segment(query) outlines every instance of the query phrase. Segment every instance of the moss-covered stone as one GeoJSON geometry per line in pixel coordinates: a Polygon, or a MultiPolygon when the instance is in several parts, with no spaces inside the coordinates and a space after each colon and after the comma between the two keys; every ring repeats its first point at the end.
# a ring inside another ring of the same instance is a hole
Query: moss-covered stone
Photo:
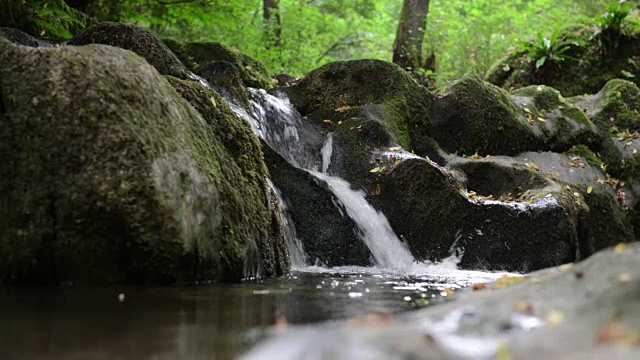
{"type": "Polygon", "coordinates": [[[535,135],[533,130],[525,118],[523,113],[514,103],[506,91],[483,81],[475,75],[469,75],[449,86],[435,101],[432,114],[433,123],[433,136],[445,151],[470,155],[477,153],[483,155],[514,155],[523,151],[538,149],[542,143],[542,139],[535,135]]]}
{"type": "Polygon", "coordinates": [[[506,89],[515,89],[532,85],[548,85],[558,90],[566,96],[573,96],[597,93],[609,80],[627,77],[637,84],[640,78],[640,64],[636,55],[640,52],[640,34],[633,32],[621,35],[613,49],[603,49],[596,35],[598,28],[591,26],[573,26],[565,29],[560,35],[558,41],[573,41],[576,45],[572,46],[569,52],[565,53],[565,60],[558,63],[546,62],[544,66],[538,69],[535,65],[535,60],[525,51],[519,50],[502,58],[491,67],[484,78],[488,81],[506,89]]]}
{"type": "Polygon", "coordinates": [[[132,25],[117,23],[106,22],[93,26],[89,27],[85,32],[69,41],[68,45],[80,46],[91,44],[99,44],[110,45],[132,51],[145,59],[150,64],[156,68],[161,74],[168,75],[183,79],[187,79],[188,73],[186,68],[164,43],[158,39],[149,31],[132,25]]]}
{"type": "Polygon", "coordinates": [[[586,145],[596,148],[601,140],[601,136],[594,125],[583,111],[567,100],[556,90],[548,86],[540,85],[523,88],[513,92],[512,97],[517,106],[521,108],[522,112],[535,133],[541,135],[545,144],[539,149],[562,152],[576,145],[586,145]]]}
{"type": "Polygon", "coordinates": [[[625,80],[615,79],[610,81],[590,100],[594,103],[591,109],[592,120],[607,131],[616,133],[623,130],[636,131],[640,131],[640,90],[636,84],[625,80]]]}
{"type": "Polygon", "coordinates": [[[606,168],[604,164],[600,158],[592,151],[588,147],[584,145],[578,145],[574,146],[567,151],[567,154],[571,155],[580,156],[585,159],[588,164],[594,168],[599,170],[604,173],[606,172],[606,168]]]}
{"type": "MultiPolygon", "coordinates": [[[[519,203],[482,200],[460,185],[458,176],[449,169],[441,168],[423,159],[413,158],[401,162],[391,172],[379,175],[378,184],[380,191],[378,195],[370,197],[370,201],[385,214],[397,235],[405,240],[416,258],[422,260],[440,260],[450,256],[451,252],[463,253],[462,260],[459,266],[466,269],[504,270],[525,272],[562,263],[574,261],[581,252],[577,230],[577,212],[575,203],[562,200],[568,191],[557,186],[550,188],[548,182],[539,183],[532,169],[515,170],[512,174],[518,177],[522,186],[534,185],[531,189],[521,188],[523,201],[519,203]],[[553,200],[545,198],[551,192],[553,200]]],[[[475,171],[473,184],[481,186],[480,172],[475,171]]],[[[500,171],[510,166],[485,167],[489,172],[500,171]]],[[[489,187],[486,191],[507,191],[507,187],[489,187]]]]}
{"type": "Polygon", "coordinates": [[[233,280],[245,276],[278,274],[286,266],[282,251],[282,239],[278,237],[264,182],[266,171],[260,156],[260,147],[244,124],[231,113],[214,93],[199,92],[188,84],[181,88],[183,95],[192,101],[202,115],[180,96],[165,79],[143,59],[128,51],[104,46],[68,47],[41,49],[14,46],[0,38],[0,91],[3,107],[0,117],[0,277],[2,283],[168,283],[204,279],[233,280]]]}
{"type": "Polygon", "coordinates": [[[223,44],[215,42],[196,42],[180,43],[171,39],[163,39],[164,42],[192,72],[197,73],[208,63],[212,61],[225,61],[234,64],[238,69],[242,80],[246,86],[250,87],[268,89],[272,88],[276,82],[270,76],[268,71],[264,65],[255,59],[242,53],[236,49],[228,47],[223,44]]]}
{"type": "Polygon", "coordinates": [[[235,65],[226,61],[214,61],[206,64],[199,70],[198,75],[207,81],[215,90],[226,98],[246,109],[250,107],[246,88],[241,79],[239,71],[235,65]]]}
{"type": "Polygon", "coordinates": [[[352,61],[330,63],[308,74],[294,85],[282,89],[303,116],[308,116],[311,122],[320,123],[335,116],[341,117],[353,107],[376,106],[382,122],[400,145],[407,149],[412,149],[419,153],[423,152],[425,139],[429,137],[431,117],[430,115],[433,96],[425,88],[420,86],[404,70],[393,64],[378,60],[356,60],[352,61]]]}

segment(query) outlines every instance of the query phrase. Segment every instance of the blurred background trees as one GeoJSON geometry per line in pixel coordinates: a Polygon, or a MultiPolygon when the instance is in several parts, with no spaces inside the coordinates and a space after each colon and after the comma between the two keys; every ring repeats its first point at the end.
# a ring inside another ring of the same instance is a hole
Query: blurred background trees
{"type": "Polygon", "coordinates": [[[130,23],[150,29],[162,38],[170,38],[180,41],[218,41],[239,49],[263,62],[272,73],[286,73],[297,77],[330,61],[366,58],[377,58],[395,62],[411,70],[419,77],[426,78],[443,85],[469,71],[483,73],[500,57],[540,33],[548,36],[570,22],[589,22],[617,0],[317,0],[34,0],[0,0],[0,26],[17,27],[37,37],[61,40],[68,39],[90,24],[102,21],[117,21],[130,23]]]}

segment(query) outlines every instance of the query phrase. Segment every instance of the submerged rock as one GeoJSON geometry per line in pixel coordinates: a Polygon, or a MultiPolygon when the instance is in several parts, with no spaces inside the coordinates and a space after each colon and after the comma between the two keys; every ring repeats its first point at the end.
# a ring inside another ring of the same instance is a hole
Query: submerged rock
{"type": "Polygon", "coordinates": [[[109,45],[132,51],[142,57],[162,74],[172,76],[183,79],[187,79],[188,73],[186,68],[164,43],[158,39],[149,31],[132,25],[117,23],[104,22],[90,27],[83,33],[75,37],[68,42],[68,45],[80,46],[91,44],[100,44],[109,45]]]}
{"type": "Polygon", "coordinates": [[[274,86],[275,81],[271,79],[268,71],[264,65],[255,59],[237,50],[216,42],[196,42],[180,43],[174,40],[168,39],[163,39],[164,43],[169,47],[188,68],[195,73],[201,72],[206,63],[214,61],[225,61],[235,65],[245,86],[256,88],[270,89],[274,86]]]}
{"type": "Polygon", "coordinates": [[[552,358],[575,359],[589,358],[604,359],[634,359],[639,357],[638,336],[640,329],[640,317],[638,313],[638,289],[640,285],[640,245],[634,244],[604,251],[579,264],[551,269],[532,274],[524,278],[505,277],[495,283],[456,292],[446,303],[395,316],[390,315],[358,317],[343,322],[306,326],[296,326],[272,332],[272,336],[243,356],[244,360],[261,359],[275,357],[283,360],[304,358],[325,359],[347,359],[358,358],[379,359],[399,358],[414,359],[480,359],[503,358],[528,359],[552,358]]]}
{"type": "Polygon", "coordinates": [[[100,45],[38,49],[14,46],[0,38],[0,165],[0,279],[4,284],[105,283],[168,283],[203,280],[237,280],[245,276],[281,274],[286,266],[282,237],[278,233],[264,180],[266,173],[259,145],[248,129],[215,95],[175,80],[174,84],[193,105],[183,99],[161,75],[143,59],[128,51],[100,45]]]}

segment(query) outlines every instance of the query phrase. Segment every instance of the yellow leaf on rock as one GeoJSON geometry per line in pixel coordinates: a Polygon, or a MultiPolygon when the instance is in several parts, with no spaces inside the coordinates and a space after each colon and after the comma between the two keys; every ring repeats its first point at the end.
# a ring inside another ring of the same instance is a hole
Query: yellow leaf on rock
{"type": "Polygon", "coordinates": [[[343,113],[351,109],[351,107],[349,106],[343,106],[338,108],[334,111],[341,113],[343,113]]]}
{"type": "Polygon", "coordinates": [[[616,254],[621,254],[627,250],[628,249],[628,245],[625,243],[619,243],[619,244],[615,246],[614,250],[616,254]]]}
{"type": "Polygon", "coordinates": [[[557,326],[561,325],[564,321],[565,320],[565,316],[562,312],[558,311],[551,311],[546,315],[545,319],[546,323],[550,325],[551,326],[557,326]]]}
{"type": "Polygon", "coordinates": [[[377,196],[381,195],[381,186],[378,184],[376,184],[374,191],[374,195],[377,196]]]}
{"type": "Polygon", "coordinates": [[[590,194],[593,192],[593,187],[591,186],[590,185],[587,189],[587,193],[590,194]]]}

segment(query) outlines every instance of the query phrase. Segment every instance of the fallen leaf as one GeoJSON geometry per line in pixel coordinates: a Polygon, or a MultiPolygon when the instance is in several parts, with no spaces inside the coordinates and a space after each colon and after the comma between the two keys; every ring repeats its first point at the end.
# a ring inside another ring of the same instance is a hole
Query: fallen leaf
{"type": "Polygon", "coordinates": [[[376,167],[372,169],[371,168],[370,173],[379,173],[383,171],[384,169],[384,167],[376,167]]]}
{"type": "Polygon", "coordinates": [[[587,189],[587,193],[590,194],[593,192],[593,187],[591,186],[590,185],[587,189]]]}
{"type": "Polygon", "coordinates": [[[545,320],[550,326],[557,326],[561,325],[564,321],[565,320],[565,316],[562,312],[558,311],[551,311],[546,315],[545,320]]]}
{"type": "Polygon", "coordinates": [[[337,112],[342,113],[346,112],[352,108],[349,106],[344,106],[340,107],[334,110],[337,112]]]}
{"type": "Polygon", "coordinates": [[[388,150],[393,151],[401,151],[402,149],[402,147],[398,146],[396,147],[392,147],[388,150]]]}
{"type": "Polygon", "coordinates": [[[328,119],[324,120],[323,119],[323,124],[328,125],[333,125],[333,121],[328,119]]]}
{"type": "Polygon", "coordinates": [[[494,283],[493,287],[496,288],[505,288],[522,283],[525,279],[524,277],[504,276],[503,276],[494,283]]]}
{"type": "Polygon", "coordinates": [[[381,186],[378,184],[376,184],[374,191],[374,195],[377,196],[381,195],[381,186]]]}
{"type": "Polygon", "coordinates": [[[619,285],[626,285],[630,283],[631,281],[631,275],[627,273],[622,273],[617,276],[616,280],[619,285]]]}
{"type": "Polygon", "coordinates": [[[531,303],[529,303],[522,301],[517,300],[512,303],[512,307],[514,311],[518,313],[531,315],[534,311],[533,312],[533,307],[531,303]]]}
{"type": "Polygon", "coordinates": [[[488,288],[486,284],[482,283],[480,284],[475,284],[472,286],[472,290],[475,291],[482,291],[487,289],[488,288]]]}
{"type": "Polygon", "coordinates": [[[614,250],[616,254],[621,254],[625,252],[628,248],[628,245],[625,243],[619,243],[619,244],[615,246],[614,250]]]}

